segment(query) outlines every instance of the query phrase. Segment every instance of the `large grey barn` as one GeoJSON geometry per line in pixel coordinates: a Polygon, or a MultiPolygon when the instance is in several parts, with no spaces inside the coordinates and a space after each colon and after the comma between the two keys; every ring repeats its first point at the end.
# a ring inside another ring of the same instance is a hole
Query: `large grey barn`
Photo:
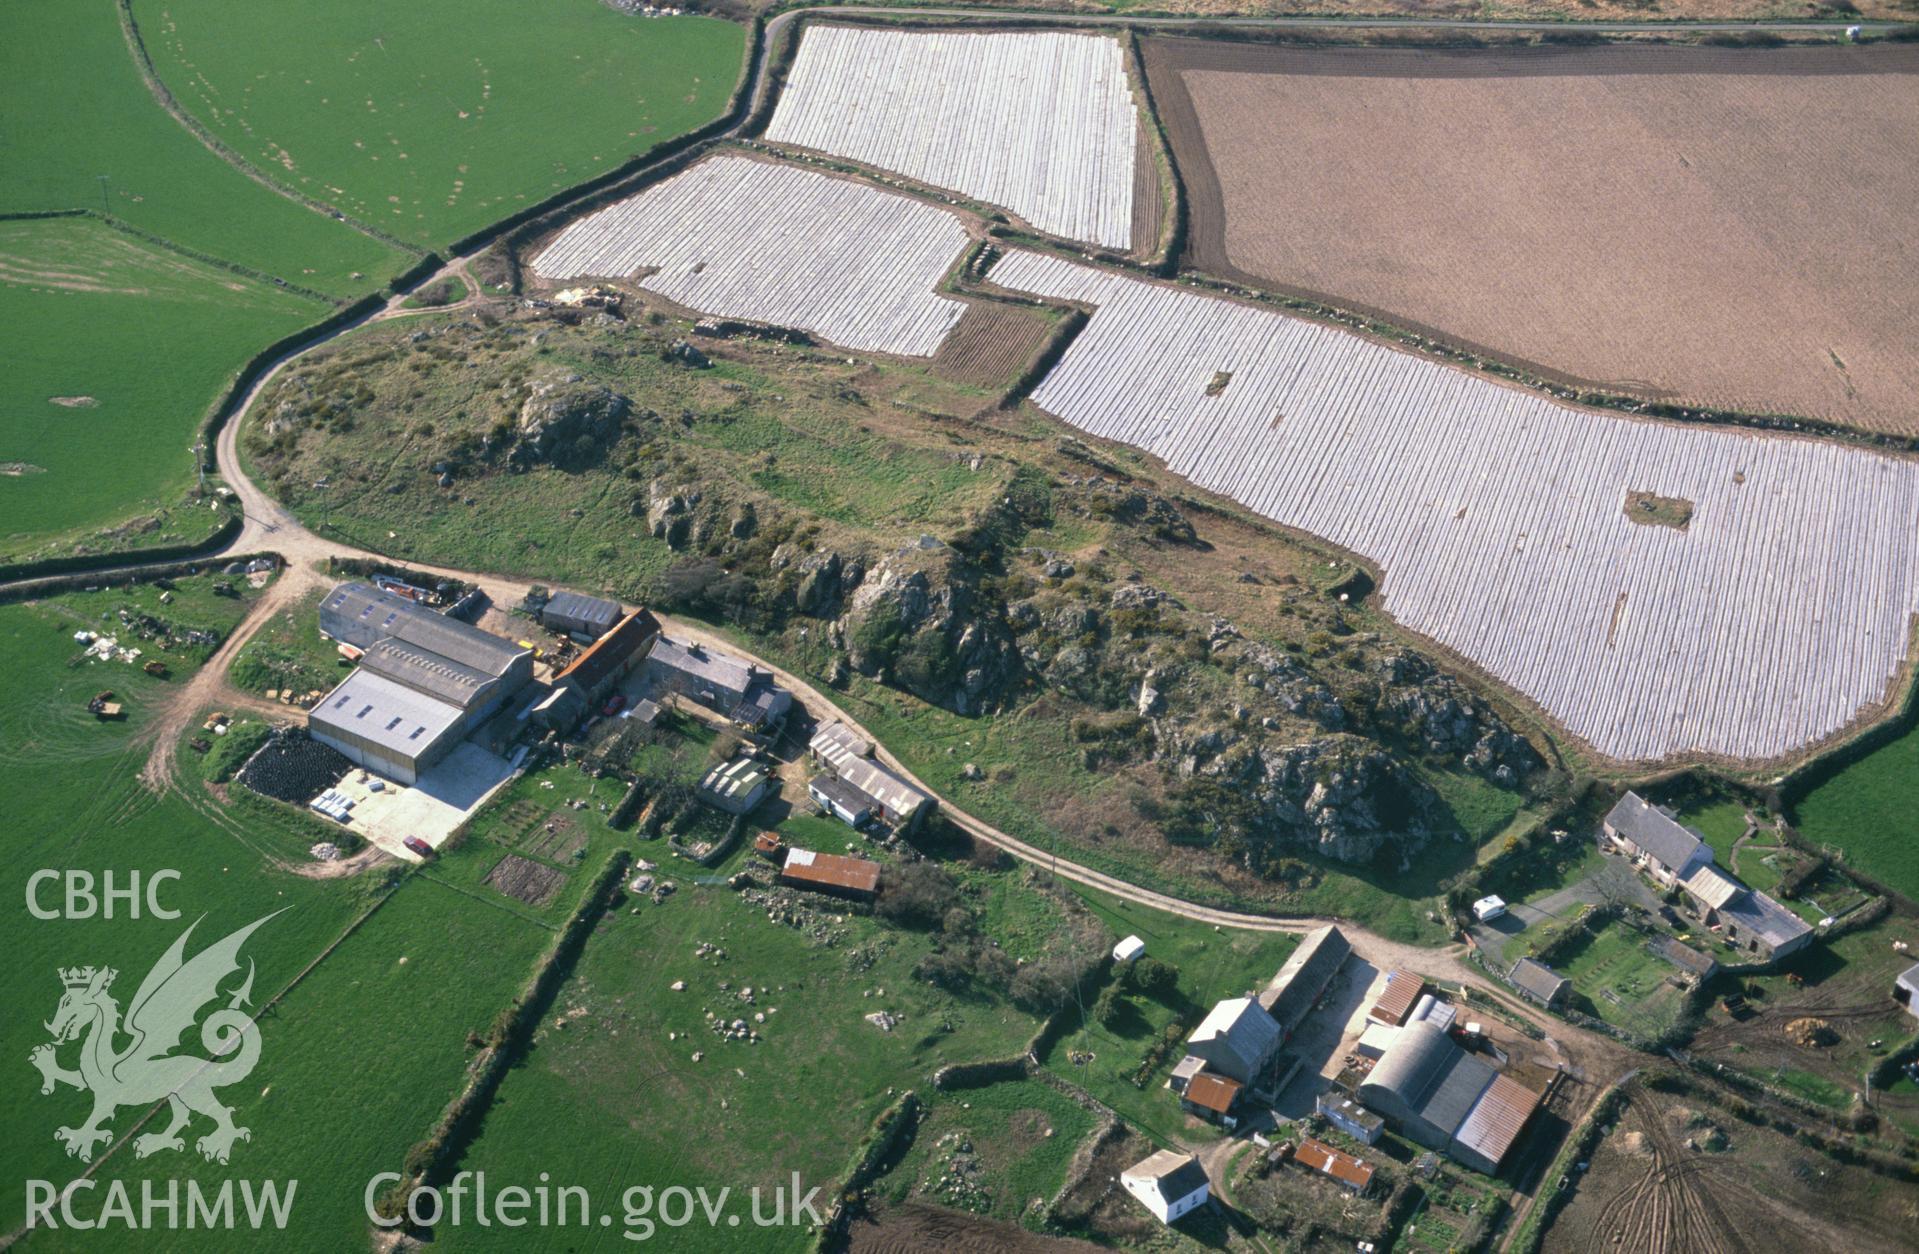
{"type": "Polygon", "coordinates": [[[402,783],[411,784],[531,680],[533,663],[530,650],[370,585],[349,582],[336,587],[321,604],[320,627],[325,635],[362,650],[359,668],[311,710],[308,729],[315,739],[336,748],[357,764],[402,783]]]}
{"type": "Polygon", "coordinates": [[[1537,1107],[1541,1096],[1458,1047],[1442,1029],[1423,1019],[1398,1029],[1391,1044],[1358,1087],[1363,1104],[1384,1116],[1409,1139],[1440,1151],[1479,1171],[1494,1174],[1537,1107]]]}

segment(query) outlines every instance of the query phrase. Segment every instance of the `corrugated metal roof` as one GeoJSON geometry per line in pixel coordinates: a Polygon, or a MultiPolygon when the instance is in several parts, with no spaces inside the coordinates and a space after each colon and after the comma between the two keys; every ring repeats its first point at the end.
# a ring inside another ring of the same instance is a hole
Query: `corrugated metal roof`
{"type": "Polygon", "coordinates": [[[834,721],[819,728],[809,742],[809,750],[824,763],[837,769],[846,761],[870,756],[873,746],[844,723],[834,721]]]}
{"type": "Polygon", "coordinates": [[[1335,926],[1328,925],[1306,933],[1298,946],[1261,995],[1260,1003],[1276,1021],[1289,1031],[1299,1024],[1351,951],[1351,945],[1335,926]]]}
{"type": "Polygon", "coordinates": [[[750,795],[767,784],[770,775],[764,767],[750,759],[740,759],[715,767],[703,778],[699,786],[701,790],[726,799],[750,795]]]}
{"type": "Polygon", "coordinates": [[[783,878],[806,884],[871,893],[876,891],[880,874],[880,865],[867,860],[794,848],[789,850],[781,873],[783,878]]]}
{"type": "Polygon", "coordinates": [[[1441,1034],[1451,1053],[1433,1080],[1428,1091],[1416,1105],[1421,1117],[1450,1136],[1454,1134],[1497,1073],[1489,1064],[1461,1050],[1441,1034]]]}
{"type": "Polygon", "coordinates": [[[1295,1158],[1304,1165],[1333,1177],[1361,1191],[1369,1187],[1375,1168],[1361,1160],[1313,1138],[1307,1137],[1300,1142],[1295,1151],[1295,1158]]]}
{"type": "Polygon", "coordinates": [[[1540,1095],[1505,1074],[1495,1076],[1461,1124],[1454,1138],[1456,1142],[1489,1160],[1497,1167],[1521,1133],[1541,1101],[1540,1095]]]}
{"type": "Polygon", "coordinates": [[[342,631],[327,630],[337,639],[346,639],[342,632],[367,636],[367,643],[351,639],[346,642],[368,647],[372,640],[396,638],[454,664],[485,675],[496,676],[504,673],[522,653],[528,652],[517,644],[403,598],[362,583],[348,583],[337,586],[322,604],[322,627],[339,627],[342,631]]]}
{"type": "Polygon", "coordinates": [[[891,816],[902,818],[909,816],[932,800],[928,794],[908,783],[883,765],[870,758],[848,758],[838,769],[839,777],[872,800],[891,816]]]}
{"type": "Polygon", "coordinates": [[[1222,1115],[1227,1114],[1243,1088],[1240,1082],[1209,1071],[1202,1071],[1188,1080],[1184,1096],[1191,1103],[1222,1115]]]}
{"type": "Polygon", "coordinates": [[[1399,970],[1389,975],[1387,985],[1368,1016],[1393,1027],[1402,1024],[1425,988],[1424,979],[1415,973],[1399,970]]]}
{"type": "Polygon", "coordinates": [[[1713,910],[1721,909],[1745,890],[1744,886],[1708,863],[1699,867],[1682,882],[1685,889],[1705,906],[1713,910]]]}
{"type": "Polygon", "coordinates": [[[831,774],[821,774],[809,782],[808,787],[810,792],[852,815],[869,815],[874,803],[863,793],[831,774]]]}
{"type": "Polygon", "coordinates": [[[1777,948],[1812,931],[1810,924],[1763,892],[1748,891],[1734,899],[1719,911],[1722,921],[1742,928],[1767,942],[1770,947],[1777,948]]]}
{"type": "Polygon", "coordinates": [[[542,617],[551,616],[582,623],[603,632],[621,620],[624,608],[616,602],[571,591],[562,590],[552,594],[542,612],[542,617]]]}

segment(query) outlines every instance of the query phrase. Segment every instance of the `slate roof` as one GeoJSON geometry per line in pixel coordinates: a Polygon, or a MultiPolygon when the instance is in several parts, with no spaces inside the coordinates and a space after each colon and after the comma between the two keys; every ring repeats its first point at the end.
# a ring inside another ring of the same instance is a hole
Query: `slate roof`
{"type": "Polygon", "coordinates": [[[1776,900],[1761,892],[1747,891],[1718,911],[1723,922],[1740,927],[1743,931],[1762,938],[1771,948],[1776,949],[1813,931],[1811,925],[1776,900]]]}
{"type": "Polygon", "coordinates": [[[1565,978],[1532,958],[1526,957],[1515,962],[1508,977],[1514,986],[1543,1000],[1550,1001],[1569,983],[1565,978]]]}
{"type": "Polygon", "coordinates": [[[1196,1046],[1220,1040],[1248,1074],[1256,1070],[1282,1042],[1278,1023],[1253,998],[1241,997],[1218,1002],[1186,1040],[1189,1052],[1196,1046]]]}
{"type": "Polygon", "coordinates": [[[1152,1182],[1165,1203],[1170,1205],[1208,1186],[1208,1179],[1195,1156],[1171,1150],[1160,1150],[1125,1170],[1123,1174],[1128,1178],[1152,1182]]]}
{"type": "MultiPolygon", "coordinates": [[[[1696,833],[1679,823],[1673,816],[1629,791],[1608,813],[1605,821],[1609,827],[1669,868],[1680,871],[1705,844],[1696,833]]],[[[1711,853],[1708,845],[1705,856],[1710,860],[1711,853]]]]}
{"type": "Polygon", "coordinates": [[[1327,925],[1307,933],[1259,998],[1260,1005],[1288,1032],[1297,1028],[1329,981],[1351,952],[1351,945],[1335,926],[1327,925]]]}
{"type": "Polygon", "coordinates": [[[723,700],[733,703],[743,700],[759,673],[753,666],[729,655],[713,651],[697,644],[680,642],[661,634],[653,647],[648,660],[654,665],[672,672],[685,683],[688,695],[696,698],[705,690],[711,690],[723,700]]]}

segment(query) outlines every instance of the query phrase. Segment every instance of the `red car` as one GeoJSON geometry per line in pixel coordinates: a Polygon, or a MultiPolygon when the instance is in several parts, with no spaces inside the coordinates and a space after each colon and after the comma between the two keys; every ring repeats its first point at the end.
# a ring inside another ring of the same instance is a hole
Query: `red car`
{"type": "Polygon", "coordinates": [[[424,858],[431,858],[434,854],[434,849],[422,839],[416,836],[409,836],[403,839],[404,847],[424,858]]]}
{"type": "Polygon", "coordinates": [[[615,692],[603,705],[602,712],[604,716],[611,717],[618,713],[626,704],[626,699],[623,693],[615,692]]]}

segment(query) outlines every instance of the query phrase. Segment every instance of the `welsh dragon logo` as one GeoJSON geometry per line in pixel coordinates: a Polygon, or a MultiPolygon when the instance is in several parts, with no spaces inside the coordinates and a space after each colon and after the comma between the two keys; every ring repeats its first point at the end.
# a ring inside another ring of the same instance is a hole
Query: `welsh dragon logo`
{"type": "Polygon", "coordinates": [[[249,959],[246,980],[229,994],[227,1004],[200,1022],[200,1040],[209,1057],[172,1053],[207,1005],[221,995],[217,985],[239,969],[238,953],[245,940],[273,914],[236,931],[187,960],[184,950],[197,922],[187,928],[148,973],[126,1009],[125,1020],[110,990],[118,973],[114,968],[63,968],[58,972],[65,990],[52,1021],[44,1025],[54,1040],[33,1049],[28,1061],[41,1072],[43,1096],[63,1083],[93,1093],[92,1115],[81,1127],[61,1127],[54,1134],[72,1156],[91,1162],[97,1147],[115,1136],[107,1126],[121,1106],[147,1107],[165,1099],[170,1109],[166,1128],[134,1138],[136,1157],[185,1148],[180,1134],[196,1113],[215,1124],[195,1145],[205,1158],[225,1164],[236,1140],[250,1140],[250,1130],[233,1124],[231,1108],[219,1102],[214,1091],[242,1080],[256,1067],[260,1052],[260,1032],[252,1017],[239,1008],[250,1003],[254,972],[249,959]],[[75,1071],[59,1066],[57,1049],[85,1035],[75,1071]]]}

